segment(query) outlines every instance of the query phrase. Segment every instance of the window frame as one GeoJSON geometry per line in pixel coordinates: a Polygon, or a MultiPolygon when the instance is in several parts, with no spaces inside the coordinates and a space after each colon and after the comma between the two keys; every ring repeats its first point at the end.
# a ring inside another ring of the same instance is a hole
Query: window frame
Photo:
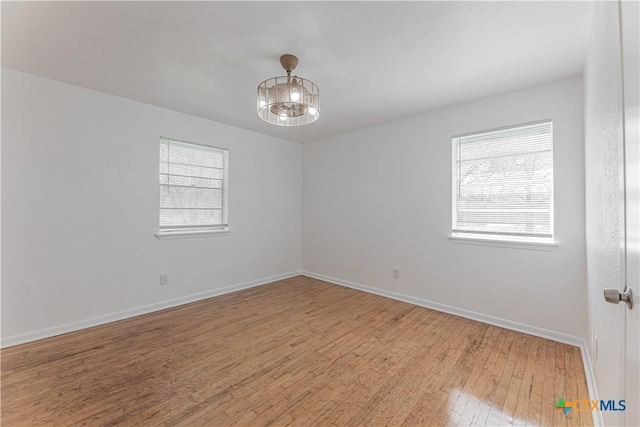
{"type": "Polygon", "coordinates": [[[451,211],[451,233],[448,239],[453,243],[459,243],[477,245],[548,251],[554,251],[558,245],[556,240],[555,225],[555,190],[554,173],[555,169],[554,142],[554,123],[552,119],[545,119],[536,121],[471,132],[452,136],[451,141],[452,154],[451,211]],[[499,132],[532,126],[546,123],[551,125],[551,174],[550,178],[551,190],[549,211],[550,215],[550,237],[542,237],[515,235],[510,233],[469,231],[460,230],[457,226],[457,199],[456,192],[459,180],[459,157],[457,152],[460,139],[467,137],[499,132]]]}
{"type": "MultiPolygon", "coordinates": [[[[202,147],[214,151],[219,151],[222,155],[223,162],[222,173],[221,199],[222,205],[221,211],[222,217],[222,225],[202,225],[190,227],[161,228],[160,223],[160,189],[162,185],[158,181],[158,231],[155,235],[159,240],[189,238],[216,236],[228,234],[230,230],[228,216],[228,179],[229,149],[208,144],[198,143],[165,136],[160,136],[156,147],[160,147],[164,141],[173,142],[189,146],[202,147]]],[[[158,164],[160,167],[160,160],[158,157],[158,164]]]]}

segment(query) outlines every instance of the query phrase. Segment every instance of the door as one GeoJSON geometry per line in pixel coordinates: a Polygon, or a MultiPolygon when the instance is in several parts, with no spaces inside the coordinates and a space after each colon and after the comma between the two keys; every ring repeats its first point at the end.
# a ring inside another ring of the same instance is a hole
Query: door
{"type": "Polygon", "coordinates": [[[621,325],[623,334],[621,345],[621,361],[620,396],[625,402],[626,409],[619,414],[619,422],[626,426],[640,426],[640,192],[640,54],[640,9],[638,1],[618,1],[622,94],[622,138],[619,147],[620,208],[623,213],[620,230],[620,252],[622,285],[625,293],[614,288],[605,290],[605,299],[609,302],[619,303],[624,300],[626,304],[620,304],[621,325]],[[630,288],[631,293],[625,291],[630,288]]]}
{"type": "Polygon", "coordinates": [[[639,75],[640,45],[639,20],[640,12],[639,3],[635,1],[620,1],[620,15],[622,55],[624,114],[624,193],[625,205],[624,238],[621,246],[624,252],[624,258],[626,286],[634,292],[632,309],[625,308],[625,328],[624,375],[625,373],[623,395],[627,403],[627,409],[623,414],[625,426],[640,426],[640,222],[640,111],[639,98],[640,92],[639,75]]]}

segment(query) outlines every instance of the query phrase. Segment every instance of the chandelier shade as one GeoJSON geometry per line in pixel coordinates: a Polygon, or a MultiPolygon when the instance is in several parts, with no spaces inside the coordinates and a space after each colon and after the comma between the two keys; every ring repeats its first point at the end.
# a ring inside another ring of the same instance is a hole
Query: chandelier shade
{"type": "Polygon", "coordinates": [[[305,125],[316,121],[319,117],[319,88],[314,82],[297,76],[291,76],[291,71],[297,66],[297,58],[292,55],[284,55],[279,59],[288,75],[269,78],[258,85],[257,92],[257,114],[264,122],[280,126],[296,126],[305,125]]]}

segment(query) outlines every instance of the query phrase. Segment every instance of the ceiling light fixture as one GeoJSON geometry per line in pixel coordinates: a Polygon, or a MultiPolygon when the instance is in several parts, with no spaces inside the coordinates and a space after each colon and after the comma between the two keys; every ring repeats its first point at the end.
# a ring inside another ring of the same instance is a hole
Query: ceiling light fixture
{"type": "Polygon", "coordinates": [[[286,76],[273,77],[264,81],[257,86],[257,113],[262,120],[268,123],[280,126],[297,126],[310,124],[319,118],[319,87],[311,81],[297,76],[291,76],[291,72],[295,69],[298,63],[298,59],[295,55],[285,54],[280,57],[280,63],[287,72],[286,76]]]}

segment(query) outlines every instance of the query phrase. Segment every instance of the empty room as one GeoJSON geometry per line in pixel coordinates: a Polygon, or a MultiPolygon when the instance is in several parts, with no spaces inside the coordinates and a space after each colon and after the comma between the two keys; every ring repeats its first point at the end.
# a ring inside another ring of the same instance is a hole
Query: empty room
{"type": "Polygon", "coordinates": [[[639,2],[613,1],[192,1],[1,1],[1,294],[1,424],[5,426],[545,426],[640,426],[640,213],[639,2]]]}

